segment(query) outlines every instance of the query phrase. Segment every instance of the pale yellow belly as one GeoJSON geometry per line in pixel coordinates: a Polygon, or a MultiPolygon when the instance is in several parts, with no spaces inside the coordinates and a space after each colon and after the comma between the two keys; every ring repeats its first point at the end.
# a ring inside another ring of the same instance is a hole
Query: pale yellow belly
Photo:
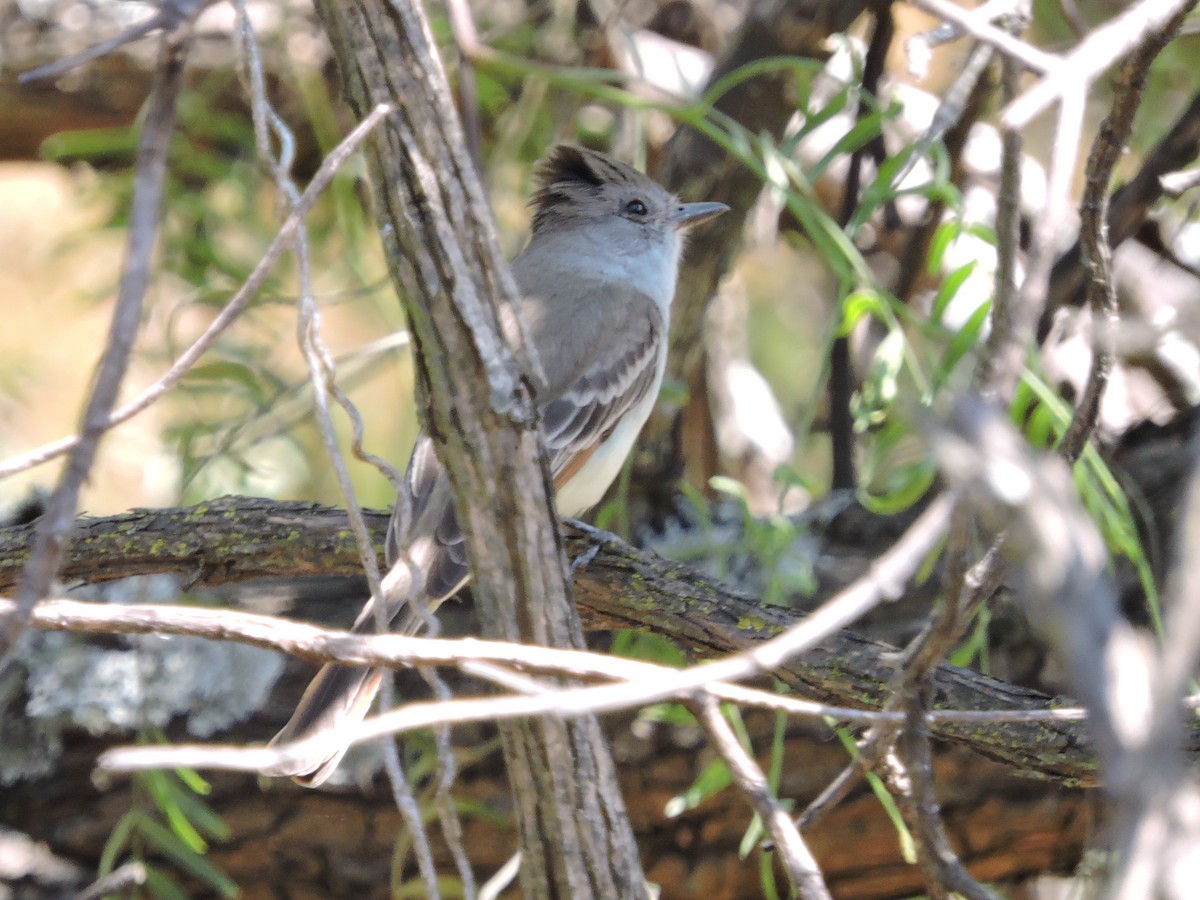
{"type": "Polygon", "coordinates": [[[557,507],[561,517],[577,517],[598,504],[609,487],[618,475],[640,432],[657,400],[660,378],[654,386],[638,404],[629,411],[610,435],[567,484],[563,485],[557,495],[557,507]]]}

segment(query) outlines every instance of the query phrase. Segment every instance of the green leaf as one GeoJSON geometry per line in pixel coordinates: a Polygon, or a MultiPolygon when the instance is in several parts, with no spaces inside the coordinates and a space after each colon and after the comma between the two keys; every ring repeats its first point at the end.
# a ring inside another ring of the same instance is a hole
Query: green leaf
{"type": "Polygon", "coordinates": [[[725,494],[738,500],[744,507],[748,506],[749,499],[747,490],[741,482],[731,477],[718,475],[709,478],[709,485],[714,491],[725,494]]]}
{"type": "Polygon", "coordinates": [[[164,900],[189,900],[178,883],[165,871],[157,867],[146,865],[145,870],[145,888],[152,896],[164,900]]]}
{"type": "Polygon", "coordinates": [[[652,704],[643,708],[638,712],[637,719],[643,721],[652,722],[675,726],[693,726],[697,724],[695,717],[686,707],[679,703],[667,702],[652,704]]]}
{"type": "MultiPolygon", "coordinates": [[[[903,819],[895,802],[883,781],[872,772],[866,772],[865,777],[874,794],[888,816],[896,832],[903,860],[911,865],[916,864],[917,858],[914,840],[903,819]]],[[[834,720],[827,717],[826,721],[833,730],[851,758],[858,759],[858,747],[853,737],[845,727],[838,726],[834,720]]]]}
{"type": "Polygon", "coordinates": [[[989,645],[988,636],[991,614],[987,606],[982,606],[976,614],[974,624],[971,635],[956,649],[952,652],[948,659],[951,664],[962,667],[970,666],[978,657],[980,671],[984,674],[988,674],[990,667],[988,656],[989,645]]]}
{"type": "Polygon", "coordinates": [[[907,827],[893,797],[887,789],[883,781],[874,772],[867,772],[866,778],[874,794],[890,820],[896,833],[903,860],[910,865],[916,865],[918,858],[914,840],[911,833],[907,827]]]}
{"type": "Polygon", "coordinates": [[[197,853],[170,830],[151,819],[143,819],[139,830],[149,844],[170,858],[182,869],[224,897],[233,898],[239,892],[236,884],[223,872],[204,856],[197,853]]]}
{"type": "Polygon", "coordinates": [[[782,463],[777,466],[772,475],[772,480],[786,488],[799,488],[807,493],[815,495],[821,493],[821,485],[817,478],[806,475],[787,463],[782,463]]]}
{"type": "Polygon", "coordinates": [[[610,651],[612,655],[627,658],[643,660],[676,667],[686,665],[688,658],[675,642],[661,635],[629,629],[619,630],[610,651]]]}
{"type": "Polygon", "coordinates": [[[789,156],[794,155],[801,141],[817,129],[845,110],[849,100],[851,87],[845,84],[841,89],[834,93],[822,107],[816,111],[808,110],[799,130],[787,138],[780,146],[780,151],[789,156]]]}
{"type": "Polygon", "coordinates": [[[232,386],[242,387],[246,394],[256,402],[264,402],[267,398],[267,392],[260,373],[248,365],[232,360],[221,360],[194,367],[184,376],[183,383],[193,390],[201,389],[206,382],[226,392],[232,386]]]}
{"type": "Polygon", "coordinates": [[[106,842],[99,863],[98,872],[100,876],[108,874],[116,868],[116,864],[122,853],[129,845],[131,835],[143,816],[141,810],[134,808],[122,815],[115,825],[106,842]]]}
{"type": "Polygon", "coordinates": [[[928,492],[937,474],[936,464],[931,460],[926,459],[899,470],[888,479],[888,493],[876,496],[866,492],[861,492],[860,500],[868,510],[879,515],[893,515],[909,508],[928,492]]]}
{"type": "Polygon", "coordinates": [[[63,163],[81,161],[101,162],[119,160],[133,160],[136,154],[139,137],[138,129],[122,126],[111,128],[100,128],[57,132],[44,140],[39,149],[41,157],[47,161],[63,163]]]}
{"type": "Polygon", "coordinates": [[[971,261],[954,270],[943,278],[938,290],[929,316],[934,323],[941,324],[945,310],[961,288],[974,271],[977,265],[977,261],[971,261]]]}
{"type": "Polygon", "coordinates": [[[739,859],[743,860],[747,858],[763,836],[764,832],[763,822],[759,814],[755,812],[739,844],[738,853],[739,859]]]}
{"type": "Polygon", "coordinates": [[[773,865],[773,853],[765,850],[760,853],[759,862],[760,882],[764,900],[779,900],[780,897],[773,865]]]}
{"type": "Polygon", "coordinates": [[[453,796],[453,804],[455,809],[461,817],[481,820],[499,828],[509,828],[513,825],[511,816],[500,810],[492,803],[462,797],[453,796]]]}
{"type": "Polygon", "coordinates": [[[141,780],[149,789],[157,807],[166,819],[173,833],[194,853],[203,854],[207,849],[207,843],[181,812],[176,801],[177,791],[162,771],[149,771],[141,774],[141,780]]]}
{"type": "MultiPolygon", "coordinates": [[[[422,900],[428,896],[428,892],[424,880],[418,877],[414,877],[395,887],[390,894],[391,900],[422,900]]],[[[457,878],[452,876],[438,876],[436,880],[439,893],[443,898],[460,898],[465,895],[461,881],[457,878]]]]}
{"type": "Polygon", "coordinates": [[[177,791],[174,796],[180,811],[197,829],[217,841],[224,841],[229,839],[230,835],[229,827],[216,811],[189,789],[177,791]]]}
{"type": "Polygon", "coordinates": [[[881,133],[882,116],[876,111],[858,119],[850,129],[813,165],[808,168],[808,179],[813,182],[819,181],[829,166],[836,160],[864,147],[881,133]]]}
{"type": "Polygon", "coordinates": [[[674,818],[694,808],[707,799],[730,785],[732,778],[728,767],[723,759],[717,758],[710,762],[687,789],[669,800],[664,806],[664,815],[668,818],[674,818]]]}
{"type": "Polygon", "coordinates": [[[933,392],[936,393],[946,382],[962,358],[978,344],[979,334],[990,313],[992,301],[988,300],[981,304],[953,337],[942,357],[939,367],[933,374],[933,392]]]}
{"type": "Polygon", "coordinates": [[[847,337],[862,318],[869,315],[889,325],[893,320],[890,307],[880,292],[867,288],[852,291],[843,301],[841,322],[837,332],[838,337],[847,337]]]}
{"type": "Polygon", "coordinates": [[[212,787],[210,783],[194,770],[189,768],[178,768],[173,770],[174,774],[180,779],[189,790],[198,795],[205,796],[211,793],[212,787]]]}
{"type": "Polygon", "coordinates": [[[945,253],[951,243],[962,231],[961,223],[957,220],[947,220],[938,226],[931,241],[926,260],[927,272],[932,275],[936,275],[941,271],[945,253]]]}
{"type": "Polygon", "coordinates": [[[810,79],[822,71],[823,67],[819,60],[785,56],[763,58],[744,64],[721,78],[717,83],[706,89],[700,101],[701,105],[711,107],[729,91],[738,85],[758,76],[774,74],[783,71],[794,71],[798,77],[810,79]]]}

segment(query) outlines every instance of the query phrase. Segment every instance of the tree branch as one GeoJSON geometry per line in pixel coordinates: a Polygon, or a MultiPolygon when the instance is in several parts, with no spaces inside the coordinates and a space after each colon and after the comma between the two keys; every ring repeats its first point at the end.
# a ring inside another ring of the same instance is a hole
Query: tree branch
{"type": "Polygon", "coordinates": [[[28,560],[14,609],[0,624],[0,661],[7,657],[23,630],[30,610],[47,592],[57,572],[73,526],[79,492],[90,471],[100,440],[108,429],[109,414],[116,401],[139,328],[157,235],[170,140],[176,122],[176,103],[183,86],[183,73],[192,35],[191,22],[185,19],[162,37],[154,85],[148,100],[148,112],[138,147],[139,160],[129,215],[128,239],[120,285],[103,353],[95,371],[92,389],[82,416],[80,438],[38,524],[38,540],[28,560]]]}
{"type": "MultiPolygon", "coordinates": [[[[270,578],[361,574],[344,512],[316,505],[243,498],[226,498],[192,507],[133,511],[114,517],[80,519],[61,574],[67,580],[102,582],[140,574],[173,573],[195,584],[220,585],[270,578]]],[[[570,555],[595,554],[575,574],[575,592],[586,627],[593,629],[634,628],[667,636],[702,658],[739,651],[779,633],[799,619],[799,613],[759,602],[681,565],[634,548],[603,532],[574,525],[566,528],[570,555]]],[[[1071,703],[943,663],[933,670],[934,711],[930,727],[935,737],[960,742],[1028,774],[1085,785],[1097,783],[1095,753],[1085,726],[1064,716],[1047,720],[1041,715],[1071,703]],[[949,721],[937,717],[937,709],[1008,711],[1020,720],[999,722],[949,721]]],[[[891,692],[895,673],[893,648],[843,630],[773,673],[801,694],[824,703],[880,710],[891,692]]],[[[10,590],[30,545],[31,526],[0,528],[0,591],[10,590]]],[[[367,517],[377,547],[382,545],[387,516],[373,511],[367,517]]],[[[1200,729],[1190,723],[1184,749],[1200,754],[1200,729]]]]}
{"type": "MultiPolygon", "coordinates": [[[[527,374],[520,370],[499,329],[501,307],[516,305],[516,287],[498,246],[485,194],[466,145],[445,74],[420,2],[317,2],[338,62],[347,99],[360,118],[383,102],[396,110],[367,148],[375,204],[392,278],[405,305],[413,337],[418,382],[429,405],[423,423],[451,480],[458,521],[464,536],[484,634],[496,638],[565,647],[583,647],[582,630],[573,604],[527,374]]],[[[640,860],[616,780],[615,767],[598,722],[588,715],[569,722],[551,718],[502,724],[500,730],[516,805],[522,852],[521,881],[526,897],[636,897],[645,892],[640,860]]]]}

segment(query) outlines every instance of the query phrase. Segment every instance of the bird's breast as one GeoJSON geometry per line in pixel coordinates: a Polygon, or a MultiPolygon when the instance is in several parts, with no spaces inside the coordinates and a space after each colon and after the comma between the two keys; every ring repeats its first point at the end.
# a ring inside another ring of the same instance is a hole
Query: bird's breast
{"type": "Polygon", "coordinates": [[[577,517],[596,506],[620,472],[642,428],[649,417],[657,401],[665,369],[667,343],[664,337],[657,364],[655,378],[643,397],[626,413],[608,436],[572,478],[560,487],[557,493],[557,507],[561,517],[577,517]]]}

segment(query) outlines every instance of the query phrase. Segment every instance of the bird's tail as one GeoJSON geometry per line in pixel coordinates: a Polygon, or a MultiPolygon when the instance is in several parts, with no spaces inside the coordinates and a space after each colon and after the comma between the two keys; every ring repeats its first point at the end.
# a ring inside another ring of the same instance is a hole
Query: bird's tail
{"type": "MultiPolygon", "coordinates": [[[[462,586],[469,576],[463,538],[456,522],[451,489],[428,438],[421,438],[415,447],[388,531],[386,549],[390,569],[381,584],[382,616],[378,617],[374,603],[368,603],[353,627],[356,634],[375,634],[377,617],[383,620],[391,633],[413,635],[424,629],[438,605],[462,586]]],[[[347,749],[347,739],[367,713],[386,673],[385,669],[325,665],[303,695],[290,721],[272,741],[272,745],[312,740],[313,749],[300,758],[266,771],[269,775],[290,776],[301,785],[315,787],[328,779],[347,749]]]]}
{"type": "Polygon", "coordinates": [[[292,777],[297,783],[307,787],[315,787],[325,782],[337,767],[348,747],[344,735],[365,717],[386,673],[383,669],[352,668],[327,663],[307,688],[290,720],[270,742],[271,746],[325,735],[329,742],[317,745],[307,756],[269,770],[266,774],[292,777]]]}
{"type": "MultiPolygon", "coordinates": [[[[354,728],[366,715],[388,670],[380,668],[351,667],[332,663],[324,665],[304,693],[289,721],[271,741],[269,747],[323,737],[303,756],[263,771],[266,775],[290,777],[302,786],[315,787],[327,780],[336,768],[349,746],[347,741],[354,728]]],[[[383,583],[385,606],[399,613],[388,614],[392,623],[391,632],[411,635],[420,630],[424,620],[411,610],[412,579],[407,574],[408,567],[403,564],[392,569],[383,583]]],[[[376,633],[373,605],[369,603],[352,630],[357,634],[376,633]]]]}

